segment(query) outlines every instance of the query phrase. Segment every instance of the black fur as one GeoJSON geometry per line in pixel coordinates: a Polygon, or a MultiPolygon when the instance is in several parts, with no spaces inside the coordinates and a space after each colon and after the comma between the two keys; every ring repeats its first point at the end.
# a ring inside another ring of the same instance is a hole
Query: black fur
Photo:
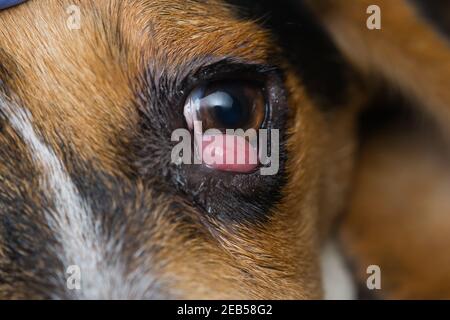
{"type": "Polygon", "coordinates": [[[258,19],[262,25],[270,31],[282,49],[283,55],[287,58],[302,80],[304,85],[317,104],[327,110],[344,104],[349,97],[348,87],[354,75],[350,64],[345,60],[321,25],[316,20],[311,12],[301,0],[274,1],[268,0],[225,0],[236,7],[236,13],[243,19],[258,19]]]}
{"type": "MultiPolygon", "coordinates": [[[[56,255],[60,250],[60,246],[45,218],[45,213],[52,209],[53,205],[46,196],[45,190],[40,190],[38,178],[39,174],[28,155],[22,152],[19,144],[1,143],[0,154],[0,161],[8,170],[2,173],[0,180],[0,237],[3,255],[0,260],[0,284],[3,289],[3,297],[14,297],[16,292],[27,293],[20,298],[26,298],[38,296],[45,298],[64,295],[64,283],[59,275],[65,275],[64,267],[56,255]]],[[[11,136],[6,121],[1,141],[20,141],[20,138],[11,136]]],[[[0,111],[0,120],[4,121],[0,111]]]]}

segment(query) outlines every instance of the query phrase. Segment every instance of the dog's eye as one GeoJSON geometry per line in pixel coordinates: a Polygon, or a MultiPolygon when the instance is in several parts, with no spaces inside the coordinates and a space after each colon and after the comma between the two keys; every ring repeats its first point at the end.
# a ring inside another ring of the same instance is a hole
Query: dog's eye
{"type": "Polygon", "coordinates": [[[195,121],[201,121],[203,130],[214,128],[220,130],[229,129],[247,129],[251,128],[258,129],[264,120],[266,112],[266,105],[265,96],[262,88],[258,84],[245,81],[221,81],[200,86],[194,89],[190,94],[186,100],[184,108],[184,113],[188,126],[192,129],[195,121]]]}

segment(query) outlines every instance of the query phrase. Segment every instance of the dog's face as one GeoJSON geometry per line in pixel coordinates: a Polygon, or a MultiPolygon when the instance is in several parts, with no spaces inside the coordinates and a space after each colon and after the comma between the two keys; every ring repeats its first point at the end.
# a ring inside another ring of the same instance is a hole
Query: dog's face
{"type": "MultiPolygon", "coordinates": [[[[349,155],[352,147],[352,113],[347,105],[348,89],[344,77],[339,85],[326,82],[328,73],[340,69],[334,58],[311,55],[316,48],[328,49],[327,39],[317,30],[317,39],[301,38],[291,45],[276,32],[276,21],[247,19],[228,1],[116,1],[46,1],[40,0],[0,13],[1,112],[0,151],[0,298],[316,298],[321,296],[318,257],[318,248],[324,223],[340,207],[336,199],[342,199],[351,163],[349,155]],[[172,133],[177,128],[188,128],[183,110],[188,96],[200,86],[223,92],[234,89],[246,93],[247,103],[240,101],[244,110],[259,100],[260,109],[251,111],[243,121],[255,127],[280,130],[280,168],[275,175],[261,175],[259,171],[245,172],[221,171],[201,165],[176,165],[171,161],[172,133]],[[81,272],[81,290],[71,290],[67,285],[69,266],[78,266],[81,272]],[[75,4],[80,11],[80,29],[68,27],[68,8],[75,4]]],[[[304,23],[308,31],[315,31],[313,22],[304,23]]]]}

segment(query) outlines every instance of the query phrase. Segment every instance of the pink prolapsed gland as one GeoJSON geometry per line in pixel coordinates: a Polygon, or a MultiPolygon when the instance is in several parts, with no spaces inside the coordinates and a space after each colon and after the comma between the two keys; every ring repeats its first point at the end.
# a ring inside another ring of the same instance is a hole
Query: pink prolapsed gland
{"type": "Polygon", "coordinates": [[[219,135],[203,135],[202,148],[203,163],[210,168],[221,171],[225,171],[241,173],[251,173],[258,167],[258,152],[257,147],[252,146],[243,136],[221,134],[219,135]]]}

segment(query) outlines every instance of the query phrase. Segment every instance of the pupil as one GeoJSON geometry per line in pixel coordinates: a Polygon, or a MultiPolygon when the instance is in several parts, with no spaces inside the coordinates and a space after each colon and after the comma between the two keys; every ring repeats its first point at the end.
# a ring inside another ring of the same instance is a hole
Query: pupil
{"type": "Polygon", "coordinates": [[[240,128],[240,126],[245,125],[248,119],[248,112],[249,112],[246,100],[244,97],[237,97],[228,92],[219,91],[214,93],[215,98],[214,104],[210,105],[210,109],[212,106],[213,115],[217,122],[219,122],[224,128],[235,129],[240,128]]]}

